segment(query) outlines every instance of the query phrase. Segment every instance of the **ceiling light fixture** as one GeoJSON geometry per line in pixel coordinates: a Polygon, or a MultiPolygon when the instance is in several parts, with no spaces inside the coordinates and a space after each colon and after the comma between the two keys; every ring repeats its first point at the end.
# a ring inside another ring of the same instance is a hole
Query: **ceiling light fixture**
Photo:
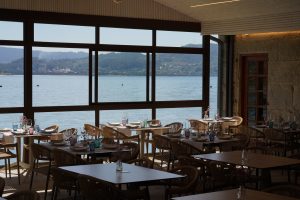
{"type": "Polygon", "coordinates": [[[211,3],[202,4],[194,5],[190,6],[191,8],[200,7],[214,5],[220,4],[231,3],[241,1],[239,0],[229,0],[227,1],[223,1],[211,3]]]}

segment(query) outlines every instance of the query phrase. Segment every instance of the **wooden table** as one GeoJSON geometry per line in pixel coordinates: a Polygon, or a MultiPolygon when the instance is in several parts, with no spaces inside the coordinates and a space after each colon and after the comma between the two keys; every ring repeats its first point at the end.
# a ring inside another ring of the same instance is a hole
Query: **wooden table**
{"type": "MultiPolygon", "coordinates": [[[[195,195],[185,196],[181,197],[173,198],[173,200],[221,200],[233,200],[237,199],[238,189],[231,189],[233,190],[228,190],[215,192],[199,194],[195,195]]],[[[296,200],[296,198],[293,198],[264,192],[254,190],[246,189],[244,191],[245,196],[244,196],[243,200],[296,200]]]]}
{"type": "MultiPolygon", "coordinates": [[[[295,130],[291,129],[273,128],[277,131],[278,131],[283,134],[284,138],[284,156],[288,155],[287,154],[288,146],[289,141],[290,143],[289,139],[294,139],[293,137],[298,135],[300,134],[300,130],[299,128],[295,130]]],[[[263,134],[266,129],[270,129],[266,126],[263,125],[259,126],[254,126],[250,127],[252,128],[263,134]]]]}
{"type": "Polygon", "coordinates": [[[34,139],[38,139],[40,137],[44,137],[44,135],[42,134],[35,134],[31,135],[26,133],[14,134],[14,132],[9,132],[10,136],[16,139],[19,151],[19,160],[21,161],[20,163],[23,168],[30,168],[28,167],[32,164],[33,160],[30,146],[34,141],[34,139]],[[28,144],[25,144],[25,139],[28,139],[28,144]],[[25,154],[24,149],[28,150],[27,154],[25,154]],[[22,150],[22,143],[24,148],[22,150]],[[22,156],[20,155],[23,154],[22,156]]]}
{"type": "Polygon", "coordinates": [[[167,172],[151,169],[130,164],[123,163],[123,172],[116,172],[116,163],[110,163],[108,164],[102,164],[80,165],[75,166],[59,167],[63,169],[74,173],[86,175],[115,184],[123,184],[143,182],[148,182],[162,180],[167,180],[181,178],[184,176],[180,175],[167,172]]]}
{"type": "Polygon", "coordinates": [[[242,165],[254,168],[261,169],[268,169],[282,167],[300,164],[300,160],[296,159],[289,158],[276,156],[261,154],[257,153],[247,152],[247,161],[242,162],[242,152],[240,151],[232,151],[228,152],[214,153],[208,154],[196,155],[193,157],[198,158],[202,158],[204,159],[218,161],[231,164],[238,165],[242,165]]]}
{"type": "Polygon", "coordinates": [[[50,149],[50,151],[56,148],[62,149],[71,153],[79,156],[82,155],[88,155],[97,156],[102,155],[104,156],[109,155],[113,153],[116,153],[122,151],[122,152],[127,151],[131,151],[128,149],[120,149],[118,150],[117,148],[113,149],[99,148],[95,148],[95,151],[91,151],[87,150],[83,151],[75,151],[71,149],[69,145],[60,146],[54,145],[50,143],[43,143],[41,144],[49,149],[50,149]]]}
{"type": "MultiPolygon", "coordinates": [[[[134,131],[139,135],[140,141],[140,157],[142,158],[144,155],[145,141],[146,135],[150,133],[151,132],[155,134],[161,135],[165,133],[171,128],[169,127],[161,127],[163,126],[157,127],[146,127],[140,128],[142,127],[136,128],[129,128],[125,126],[112,126],[108,124],[107,126],[108,126],[126,134],[132,135],[133,130],[134,131]]],[[[147,148],[149,148],[148,146],[147,148]]]]}
{"type": "MultiPolygon", "coordinates": [[[[225,152],[208,154],[196,155],[193,157],[198,158],[199,158],[227,163],[236,165],[245,166],[256,169],[256,175],[258,178],[260,174],[269,174],[269,170],[275,168],[292,166],[293,165],[298,165],[300,164],[300,160],[283,157],[269,155],[261,154],[257,153],[247,152],[247,158],[246,160],[242,160],[242,152],[240,151],[233,151],[229,152],[225,152]]],[[[256,187],[258,190],[259,186],[258,183],[257,181],[256,187]]],[[[271,177],[269,177],[268,183],[272,182],[270,181],[271,177]]]]}
{"type": "Polygon", "coordinates": [[[213,145],[214,146],[219,146],[221,150],[222,148],[222,146],[226,144],[237,142],[240,140],[236,138],[224,139],[217,138],[219,137],[217,135],[214,140],[215,141],[209,141],[209,137],[207,136],[202,136],[201,139],[206,139],[205,141],[199,140],[198,141],[196,137],[194,138],[188,138],[182,137],[178,138],[170,137],[171,140],[180,140],[184,142],[188,143],[197,149],[203,150],[203,146],[209,146],[213,145]]]}
{"type": "Polygon", "coordinates": [[[233,126],[237,124],[237,120],[233,119],[224,119],[220,118],[219,120],[211,119],[196,119],[201,122],[209,125],[213,124],[217,124],[217,123],[221,124],[223,130],[224,130],[230,126],[233,126]]]}

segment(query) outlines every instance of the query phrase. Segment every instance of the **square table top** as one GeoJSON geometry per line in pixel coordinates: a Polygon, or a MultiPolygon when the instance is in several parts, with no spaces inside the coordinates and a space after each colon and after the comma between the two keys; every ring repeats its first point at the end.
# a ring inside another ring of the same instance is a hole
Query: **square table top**
{"type": "Polygon", "coordinates": [[[196,155],[193,157],[198,158],[202,158],[204,159],[217,161],[238,165],[242,165],[254,168],[261,169],[267,169],[287,166],[300,164],[300,160],[296,159],[289,158],[276,156],[262,154],[250,152],[247,152],[247,160],[242,163],[242,151],[229,151],[231,152],[226,152],[216,153],[206,154],[196,155]]]}
{"type": "Polygon", "coordinates": [[[79,174],[87,175],[101,180],[115,184],[122,184],[142,182],[147,182],[160,180],[164,180],[180,178],[184,177],[181,175],[171,173],[143,167],[130,164],[122,163],[123,171],[119,172],[116,171],[116,163],[111,163],[107,164],[101,164],[79,165],[75,166],[59,167],[68,171],[79,174]]]}
{"type": "Polygon", "coordinates": [[[58,148],[69,152],[78,155],[87,155],[87,154],[92,155],[96,155],[107,154],[120,152],[129,151],[131,150],[126,148],[121,149],[113,148],[95,148],[95,151],[90,151],[88,147],[87,148],[86,150],[72,150],[70,147],[70,145],[64,145],[60,146],[54,145],[50,143],[41,143],[41,145],[45,146],[47,148],[51,151],[56,148],[58,148]]]}
{"type": "MultiPolygon", "coordinates": [[[[220,191],[214,192],[206,193],[194,195],[173,198],[173,200],[200,200],[198,199],[205,200],[232,200],[237,199],[238,189],[233,189],[231,190],[220,191]]],[[[244,200],[283,200],[281,199],[288,200],[296,200],[296,198],[288,197],[275,194],[268,193],[254,190],[247,189],[245,189],[244,193],[245,195],[243,199],[244,200]]]]}

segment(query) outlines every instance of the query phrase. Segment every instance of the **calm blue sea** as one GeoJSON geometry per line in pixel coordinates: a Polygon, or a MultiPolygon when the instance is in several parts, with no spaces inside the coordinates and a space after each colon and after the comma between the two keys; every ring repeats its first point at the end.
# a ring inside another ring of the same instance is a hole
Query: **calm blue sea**
{"type": "MultiPolygon", "coordinates": [[[[52,75],[33,75],[33,106],[56,106],[79,105],[88,105],[88,76],[52,75]]],[[[116,102],[145,101],[146,97],[146,78],[141,76],[99,76],[99,101],[104,102],[116,102]]],[[[156,80],[156,98],[158,101],[175,100],[193,100],[202,98],[202,85],[202,76],[159,76],[156,80]]],[[[83,123],[94,123],[94,111],[82,111],[80,112],[67,112],[35,113],[36,121],[42,128],[54,124],[58,124],[61,129],[72,127],[79,128],[83,127],[83,123]]],[[[23,106],[23,77],[16,75],[0,75],[0,107],[19,107],[23,106]]],[[[161,120],[163,124],[178,121],[185,123],[187,118],[201,117],[201,108],[178,108],[174,109],[157,109],[157,119],[161,120]]],[[[122,116],[127,115],[130,121],[137,121],[151,118],[151,110],[147,109],[141,110],[100,111],[100,123],[113,122],[120,122],[122,116]]],[[[210,100],[210,112],[212,116],[216,113],[217,105],[217,77],[211,77],[210,100]]],[[[0,128],[7,127],[11,127],[13,122],[18,122],[21,115],[21,112],[16,114],[0,114],[0,128]]]]}

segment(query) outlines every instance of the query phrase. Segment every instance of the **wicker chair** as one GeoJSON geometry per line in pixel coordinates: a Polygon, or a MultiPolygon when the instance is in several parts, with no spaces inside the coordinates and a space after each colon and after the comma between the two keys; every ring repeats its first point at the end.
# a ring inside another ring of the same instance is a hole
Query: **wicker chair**
{"type": "Polygon", "coordinates": [[[208,167],[208,173],[210,178],[208,179],[211,183],[212,190],[216,190],[220,189],[231,188],[235,184],[234,179],[235,181],[234,170],[233,166],[227,164],[222,162],[212,161],[210,161],[208,167]]]}
{"type": "Polygon", "coordinates": [[[229,128],[229,132],[236,134],[237,134],[238,129],[241,124],[242,126],[243,118],[239,116],[234,116],[231,118],[237,122],[233,125],[231,125],[227,128],[229,128]]]}
{"type": "Polygon", "coordinates": [[[149,127],[154,127],[161,126],[161,121],[157,119],[151,119],[153,120],[148,120],[147,123],[149,127]]]}
{"type": "Polygon", "coordinates": [[[232,150],[240,150],[247,149],[248,145],[249,145],[250,139],[249,135],[246,133],[237,133],[239,134],[235,134],[234,137],[235,138],[239,139],[237,140],[239,141],[235,142],[233,146],[232,145],[232,150]]]}
{"type": "Polygon", "coordinates": [[[14,193],[6,197],[4,197],[8,200],[40,200],[40,198],[39,194],[35,191],[27,190],[23,190],[25,191],[17,191],[14,193]]]}
{"type": "Polygon", "coordinates": [[[129,135],[124,134],[124,133],[114,129],[114,128],[108,126],[104,126],[103,129],[103,138],[102,142],[105,143],[117,143],[134,142],[132,141],[139,143],[139,135],[127,136],[129,135]]]}
{"type": "Polygon", "coordinates": [[[264,130],[265,138],[265,142],[267,145],[270,151],[272,151],[274,155],[279,155],[283,156],[285,152],[287,149],[285,146],[285,140],[284,136],[282,132],[276,129],[270,128],[268,128],[264,130]]]}
{"type": "MultiPolygon", "coordinates": [[[[59,126],[57,125],[51,125],[51,126],[44,128],[44,130],[45,132],[50,131],[53,133],[57,133],[59,129],[59,126]]],[[[49,136],[47,135],[42,135],[44,136],[39,136],[36,138],[34,138],[38,140],[38,143],[40,143],[40,141],[48,142],[50,138],[50,134],[49,136]]]]}
{"type": "Polygon", "coordinates": [[[5,179],[1,177],[0,178],[0,197],[2,197],[4,191],[5,185],[5,179]]]}
{"type": "Polygon", "coordinates": [[[86,162],[82,159],[76,155],[70,152],[62,149],[56,148],[52,150],[53,156],[53,158],[55,162],[55,166],[59,167],[64,166],[70,166],[75,165],[86,164],[86,162]]]}
{"type": "Polygon", "coordinates": [[[102,129],[98,127],[94,126],[90,124],[84,124],[84,129],[89,136],[95,139],[98,139],[102,134],[102,129]]]}
{"type": "Polygon", "coordinates": [[[179,195],[177,196],[183,195],[194,194],[198,182],[199,174],[198,170],[195,167],[191,166],[182,166],[171,170],[171,172],[179,174],[186,176],[185,177],[177,181],[170,181],[168,185],[169,185],[169,188],[166,189],[165,194],[165,199],[170,199],[175,195],[179,195]]]}
{"type": "Polygon", "coordinates": [[[11,179],[11,170],[10,159],[14,159],[15,158],[17,162],[16,161],[17,165],[18,181],[19,185],[20,183],[20,177],[19,160],[19,153],[18,144],[16,143],[0,143],[0,160],[4,159],[5,163],[4,162],[5,170],[5,174],[7,178],[7,167],[9,171],[9,175],[11,179]],[[11,148],[16,149],[16,153],[14,153],[10,150],[11,148]],[[8,160],[8,164],[7,162],[8,160]]]}
{"type": "Polygon", "coordinates": [[[148,159],[150,158],[144,157],[142,158],[136,159],[128,161],[127,163],[129,164],[133,164],[144,167],[149,168],[153,168],[153,164],[152,160],[148,159]]]}
{"type": "Polygon", "coordinates": [[[163,165],[167,165],[167,171],[168,169],[169,171],[172,158],[171,160],[171,142],[169,138],[164,136],[158,135],[154,135],[153,138],[153,166],[156,159],[160,161],[160,165],[159,165],[161,169],[164,169],[165,166],[163,165]]]}
{"type": "Polygon", "coordinates": [[[209,176],[208,175],[208,166],[210,161],[208,160],[201,159],[197,158],[197,159],[192,157],[186,156],[179,156],[178,160],[179,162],[179,166],[191,166],[196,167],[199,173],[199,181],[201,185],[197,184],[200,186],[202,185],[202,190],[204,193],[206,189],[205,187],[207,180],[209,176]]]}
{"type": "Polygon", "coordinates": [[[64,140],[68,141],[70,138],[71,137],[78,135],[77,134],[77,129],[75,128],[68,128],[70,129],[65,129],[59,132],[60,133],[62,133],[64,137],[64,140]]]}
{"type": "Polygon", "coordinates": [[[60,169],[61,168],[57,168],[57,167],[66,166],[78,165],[82,164],[86,164],[86,162],[76,155],[62,149],[53,149],[53,156],[55,163],[56,167],[54,167],[51,168],[51,172],[53,177],[53,186],[52,199],[57,199],[57,194],[59,189],[62,189],[70,191],[75,191],[74,199],[76,199],[77,193],[78,192],[77,175],[60,169]]]}
{"type": "Polygon", "coordinates": [[[92,200],[96,199],[107,200],[113,200],[122,199],[126,200],[139,199],[144,199],[148,200],[148,195],[146,190],[126,190],[124,191],[119,189],[114,185],[92,177],[84,175],[79,175],[78,178],[79,185],[82,196],[84,200],[92,200]]]}
{"type": "Polygon", "coordinates": [[[72,173],[57,167],[52,167],[51,170],[53,181],[52,195],[51,199],[54,200],[58,199],[57,198],[58,190],[61,189],[67,190],[69,191],[69,195],[71,195],[71,191],[75,191],[74,199],[78,198],[77,197],[78,189],[77,178],[77,174],[72,173]]]}
{"type": "Polygon", "coordinates": [[[169,132],[166,134],[180,134],[182,130],[183,126],[184,125],[180,122],[175,122],[165,125],[165,127],[170,127],[169,132]]]}
{"type": "Polygon", "coordinates": [[[120,148],[125,148],[130,150],[128,151],[121,152],[123,151],[121,151],[116,154],[114,154],[108,159],[112,162],[116,162],[114,161],[121,160],[123,162],[129,162],[129,161],[137,159],[139,155],[140,150],[139,145],[138,143],[130,142],[126,142],[121,144],[120,143],[120,148]]]}
{"type": "Polygon", "coordinates": [[[193,119],[189,119],[189,121],[191,129],[192,129],[198,132],[203,132],[208,130],[208,124],[198,120],[193,119]]]}
{"type": "Polygon", "coordinates": [[[47,197],[47,193],[50,175],[51,171],[51,167],[53,159],[51,154],[51,150],[44,146],[40,144],[33,143],[31,146],[32,153],[33,157],[33,164],[31,174],[30,186],[29,188],[31,191],[33,182],[35,172],[38,173],[45,175],[46,175],[45,192],[44,199],[48,198],[47,197]],[[38,162],[41,161],[46,161],[47,165],[45,166],[38,162]]]}

